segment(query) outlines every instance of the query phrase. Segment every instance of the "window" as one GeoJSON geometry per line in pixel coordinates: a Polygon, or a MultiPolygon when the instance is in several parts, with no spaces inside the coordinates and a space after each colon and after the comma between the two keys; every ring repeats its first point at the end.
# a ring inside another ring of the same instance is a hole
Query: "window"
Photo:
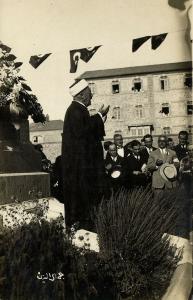
{"type": "Polygon", "coordinates": [[[188,101],[187,104],[187,114],[189,115],[193,115],[193,101],[188,101]]]}
{"type": "Polygon", "coordinates": [[[89,86],[92,94],[95,94],[96,92],[96,86],[94,82],[89,82],[89,86]]]}
{"type": "Polygon", "coordinates": [[[122,131],[120,130],[116,130],[115,129],[114,134],[121,134],[122,136],[122,131]]]}
{"type": "Polygon", "coordinates": [[[114,80],[113,82],[112,80],[112,93],[115,94],[120,92],[120,85],[118,80],[114,80]]]}
{"type": "Polygon", "coordinates": [[[34,136],[33,139],[33,143],[38,143],[38,136],[34,136]]]}
{"type": "Polygon", "coordinates": [[[33,136],[32,141],[34,143],[42,143],[43,141],[43,137],[41,136],[33,136]]]}
{"type": "Polygon", "coordinates": [[[136,136],[136,129],[132,128],[134,129],[131,129],[131,134],[132,136],[136,136]]]}
{"type": "Polygon", "coordinates": [[[143,118],[144,116],[143,108],[142,105],[136,105],[135,108],[135,113],[137,118],[143,118]]]}
{"type": "Polygon", "coordinates": [[[112,119],[114,119],[119,120],[120,118],[120,107],[116,106],[118,107],[114,107],[113,110],[113,114],[112,119]]]}
{"type": "Polygon", "coordinates": [[[163,134],[166,135],[170,135],[171,134],[171,130],[170,127],[164,127],[163,130],[163,134]]]}
{"type": "Polygon", "coordinates": [[[190,134],[193,133],[193,125],[189,125],[188,127],[188,131],[190,134]]]}
{"type": "Polygon", "coordinates": [[[142,90],[142,80],[139,78],[134,78],[133,81],[133,85],[132,89],[133,91],[138,92],[142,90]]]}
{"type": "Polygon", "coordinates": [[[144,125],[140,126],[128,126],[129,131],[131,134],[131,136],[139,136],[137,137],[141,136],[140,137],[145,135],[146,134],[151,133],[151,126],[153,125],[144,125]]]}
{"type": "Polygon", "coordinates": [[[190,72],[189,74],[185,74],[184,83],[184,85],[190,88],[192,87],[192,75],[190,72]]]}
{"type": "Polygon", "coordinates": [[[144,128],[144,135],[149,134],[150,134],[150,128],[148,127],[149,128],[144,128]]]}
{"type": "Polygon", "coordinates": [[[96,109],[90,109],[89,112],[90,116],[92,116],[96,114],[96,109]]]}
{"type": "Polygon", "coordinates": [[[168,103],[164,103],[162,104],[162,108],[160,112],[160,114],[161,112],[163,116],[168,116],[170,112],[170,108],[168,103]]]}
{"type": "Polygon", "coordinates": [[[167,90],[168,88],[168,77],[164,75],[160,77],[160,89],[163,90],[167,90]]]}

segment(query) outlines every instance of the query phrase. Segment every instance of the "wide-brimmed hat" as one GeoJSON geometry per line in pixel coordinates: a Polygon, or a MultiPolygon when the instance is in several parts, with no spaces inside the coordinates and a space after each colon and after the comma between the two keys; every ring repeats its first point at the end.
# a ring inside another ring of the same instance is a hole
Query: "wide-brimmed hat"
{"type": "Polygon", "coordinates": [[[174,165],[174,164],[165,163],[161,165],[160,170],[160,174],[163,179],[167,181],[171,181],[175,179],[177,175],[177,171],[175,166],[174,165]]]}

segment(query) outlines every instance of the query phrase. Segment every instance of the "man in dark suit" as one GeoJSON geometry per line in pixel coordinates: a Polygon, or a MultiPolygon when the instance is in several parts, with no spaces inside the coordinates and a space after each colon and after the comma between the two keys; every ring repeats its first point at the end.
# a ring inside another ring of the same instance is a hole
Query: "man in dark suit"
{"type": "Polygon", "coordinates": [[[108,113],[109,107],[105,108],[102,106],[97,114],[91,117],[90,116],[87,107],[91,104],[92,94],[87,82],[83,79],[76,83],[70,87],[70,92],[73,97],[73,100],[66,112],[64,123],[62,139],[62,157],[63,179],[63,192],[65,208],[65,213],[66,225],[70,226],[78,221],[81,228],[90,229],[92,223],[90,217],[90,213],[93,207],[99,200],[101,190],[102,192],[103,180],[105,173],[103,154],[103,150],[101,142],[105,134],[104,127],[104,122],[108,113]]]}
{"type": "Polygon", "coordinates": [[[174,147],[174,151],[175,151],[179,160],[179,161],[188,155],[188,148],[187,150],[188,142],[188,132],[186,131],[180,131],[178,135],[179,143],[174,147]]]}
{"type": "Polygon", "coordinates": [[[145,145],[143,149],[142,149],[140,153],[144,160],[146,164],[147,164],[149,156],[149,154],[153,151],[157,149],[154,147],[153,146],[153,139],[152,135],[148,134],[144,136],[143,139],[145,145]]]}
{"type": "Polygon", "coordinates": [[[140,187],[144,187],[148,184],[147,183],[146,164],[144,158],[141,156],[140,151],[140,142],[136,140],[132,140],[131,146],[132,152],[128,154],[128,155],[125,160],[126,178],[126,187],[129,188],[140,187]]]}
{"type": "Polygon", "coordinates": [[[111,144],[110,146],[109,144],[108,154],[110,154],[106,157],[105,162],[105,167],[109,185],[113,190],[114,191],[116,191],[122,187],[124,183],[124,158],[118,155],[117,152],[117,148],[115,144],[111,144]]]}

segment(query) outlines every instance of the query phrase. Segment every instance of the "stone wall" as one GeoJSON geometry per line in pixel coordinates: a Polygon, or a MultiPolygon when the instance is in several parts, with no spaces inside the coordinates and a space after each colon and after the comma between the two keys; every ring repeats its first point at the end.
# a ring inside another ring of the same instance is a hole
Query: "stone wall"
{"type": "Polygon", "coordinates": [[[132,90],[134,80],[136,76],[123,76],[119,78],[115,78],[95,79],[90,81],[95,84],[95,91],[92,102],[92,106],[88,109],[92,110],[92,114],[98,110],[102,103],[110,105],[110,109],[106,123],[105,122],[106,139],[111,139],[116,131],[120,131],[125,139],[126,140],[137,138],[141,139],[145,133],[146,129],[142,127],[142,134],[132,135],[133,131],[129,130],[129,126],[151,125],[152,123],[154,130],[152,134],[156,136],[162,134],[164,131],[164,127],[170,127],[170,136],[175,138],[180,130],[187,130],[190,134],[190,140],[192,140],[193,115],[187,115],[187,101],[192,101],[192,90],[184,85],[185,77],[186,72],[173,72],[165,74],[147,74],[136,77],[141,78],[142,87],[139,92],[132,90]],[[169,103],[170,111],[168,117],[161,113],[163,103],[169,103]],[[112,91],[112,83],[115,79],[119,82],[119,93],[113,94],[112,91]],[[120,107],[120,118],[118,119],[113,118],[113,107],[120,107]],[[167,76],[167,87],[163,90],[160,83],[161,76],[167,76]],[[142,105],[143,112],[141,116],[137,115],[136,108],[137,105],[142,105]]]}

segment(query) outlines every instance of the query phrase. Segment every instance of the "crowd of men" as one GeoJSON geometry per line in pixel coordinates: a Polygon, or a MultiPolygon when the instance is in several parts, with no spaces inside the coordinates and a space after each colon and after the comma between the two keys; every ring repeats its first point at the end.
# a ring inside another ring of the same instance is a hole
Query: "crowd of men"
{"type": "Polygon", "coordinates": [[[145,187],[150,184],[154,190],[154,194],[162,193],[166,189],[171,189],[182,183],[186,185],[191,193],[192,165],[192,148],[188,143],[188,133],[185,131],[180,131],[178,137],[179,141],[177,145],[170,144],[171,139],[169,139],[164,135],[160,135],[158,138],[158,143],[157,148],[153,146],[153,139],[152,135],[148,134],[143,137],[142,143],[137,140],[134,140],[124,145],[123,144],[123,139],[121,134],[114,134],[114,142],[105,142],[105,165],[106,173],[108,177],[110,186],[113,190],[117,190],[122,186],[126,188],[145,187]]]}
{"type": "Polygon", "coordinates": [[[67,226],[71,226],[78,221],[81,227],[87,229],[92,229],[92,224],[90,216],[93,208],[98,205],[103,197],[107,199],[111,196],[112,192],[116,192],[120,189],[146,188],[148,185],[152,187],[155,196],[175,187],[180,184],[187,189],[187,197],[192,197],[192,179],[193,169],[192,150],[188,143],[188,133],[184,131],[179,132],[179,143],[175,146],[172,139],[162,135],[158,137],[158,142],[155,149],[153,145],[153,137],[149,134],[145,135],[141,141],[135,140],[123,145],[123,137],[119,134],[115,134],[113,141],[104,141],[105,131],[104,125],[110,107],[102,105],[97,114],[93,116],[89,115],[88,107],[91,103],[92,95],[91,91],[87,82],[83,79],[75,82],[69,90],[73,98],[71,105],[68,108],[65,115],[62,139],[62,154],[57,158],[52,171],[51,189],[54,196],[64,203],[65,207],[65,218],[67,226]]]}

